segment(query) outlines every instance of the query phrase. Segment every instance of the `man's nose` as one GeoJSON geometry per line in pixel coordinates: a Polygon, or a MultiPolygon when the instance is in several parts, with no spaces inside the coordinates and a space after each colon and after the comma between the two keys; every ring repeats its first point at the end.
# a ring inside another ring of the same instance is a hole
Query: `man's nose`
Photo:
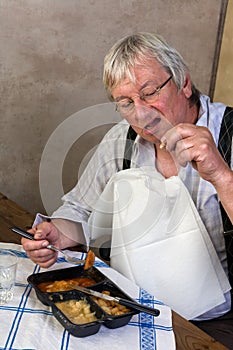
{"type": "Polygon", "coordinates": [[[138,98],[134,105],[135,111],[135,115],[136,119],[144,121],[142,120],[144,120],[148,118],[148,117],[151,113],[151,106],[150,106],[144,101],[139,98],[138,98]]]}
{"type": "Polygon", "coordinates": [[[145,105],[145,106],[148,105],[147,102],[143,99],[144,98],[139,96],[139,95],[132,97],[132,99],[134,103],[134,105],[135,107],[145,105]]]}

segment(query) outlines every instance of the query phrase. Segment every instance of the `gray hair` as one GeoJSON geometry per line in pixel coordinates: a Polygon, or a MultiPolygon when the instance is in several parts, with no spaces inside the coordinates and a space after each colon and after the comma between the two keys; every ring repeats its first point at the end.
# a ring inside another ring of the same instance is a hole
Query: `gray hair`
{"type": "MultiPolygon", "coordinates": [[[[172,75],[174,82],[179,90],[182,89],[185,82],[186,76],[189,70],[182,56],[178,52],[177,50],[170,46],[168,44],[161,36],[149,33],[140,33],[128,36],[121,39],[111,48],[105,57],[104,63],[103,82],[109,97],[112,100],[111,92],[123,79],[127,77],[132,81],[134,81],[133,68],[138,64],[146,64],[150,58],[154,58],[168,73],[172,75]]],[[[191,103],[196,103],[199,99],[199,92],[192,82],[192,89],[193,93],[190,99],[191,103]]]]}

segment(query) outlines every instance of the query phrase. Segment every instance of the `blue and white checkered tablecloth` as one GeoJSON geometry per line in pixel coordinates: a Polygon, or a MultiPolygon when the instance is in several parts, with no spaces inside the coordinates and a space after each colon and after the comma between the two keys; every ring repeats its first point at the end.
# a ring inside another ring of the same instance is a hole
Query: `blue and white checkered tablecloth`
{"type": "MultiPolygon", "coordinates": [[[[109,329],[102,326],[97,334],[83,338],[78,338],[70,335],[54,317],[49,307],[42,304],[37,298],[33,288],[27,282],[27,278],[30,274],[45,271],[35,264],[28,258],[20,245],[4,243],[0,243],[0,248],[9,249],[16,253],[19,259],[14,297],[12,301],[4,306],[0,306],[0,350],[85,350],[89,349],[102,350],[117,349],[126,350],[171,350],[175,349],[175,341],[171,319],[171,309],[150,295],[144,290],[139,288],[133,283],[111,268],[100,260],[96,259],[95,266],[103,273],[112,280],[129,295],[134,298],[139,302],[146,299],[148,306],[154,306],[160,310],[160,317],[153,317],[144,313],[140,313],[132,318],[128,325],[115,329],[109,329]]],[[[60,256],[57,263],[51,269],[58,269],[72,266],[63,260],[60,256]]],[[[82,253],[71,252],[73,255],[82,257],[82,253]]]]}

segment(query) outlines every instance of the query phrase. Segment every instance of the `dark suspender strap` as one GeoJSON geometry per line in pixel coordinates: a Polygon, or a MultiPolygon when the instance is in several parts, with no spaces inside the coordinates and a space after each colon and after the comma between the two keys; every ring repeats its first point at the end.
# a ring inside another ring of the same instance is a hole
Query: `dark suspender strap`
{"type": "MultiPolygon", "coordinates": [[[[233,108],[229,107],[226,107],[223,118],[220,131],[219,138],[218,149],[220,153],[230,168],[231,164],[231,152],[232,148],[233,126],[233,108]]],[[[230,220],[223,207],[220,202],[220,206],[223,224],[226,249],[229,275],[229,280],[232,287],[233,287],[233,225],[230,220]]]]}
{"type": "Polygon", "coordinates": [[[129,169],[131,164],[131,159],[133,147],[134,141],[137,135],[137,133],[133,130],[134,129],[130,126],[128,130],[125,147],[123,163],[123,170],[129,169]]]}

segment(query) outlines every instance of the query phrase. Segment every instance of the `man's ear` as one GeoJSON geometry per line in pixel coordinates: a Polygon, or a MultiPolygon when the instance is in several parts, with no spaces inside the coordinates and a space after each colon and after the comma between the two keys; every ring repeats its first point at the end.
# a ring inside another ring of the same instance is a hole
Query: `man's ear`
{"type": "Polygon", "coordinates": [[[183,92],[187,99],[191,97],[192,93],[192,85],[190,77],[189,73],[188,75],[187,73],[186,78],[183,88],[182,87],[183,92]]]}

